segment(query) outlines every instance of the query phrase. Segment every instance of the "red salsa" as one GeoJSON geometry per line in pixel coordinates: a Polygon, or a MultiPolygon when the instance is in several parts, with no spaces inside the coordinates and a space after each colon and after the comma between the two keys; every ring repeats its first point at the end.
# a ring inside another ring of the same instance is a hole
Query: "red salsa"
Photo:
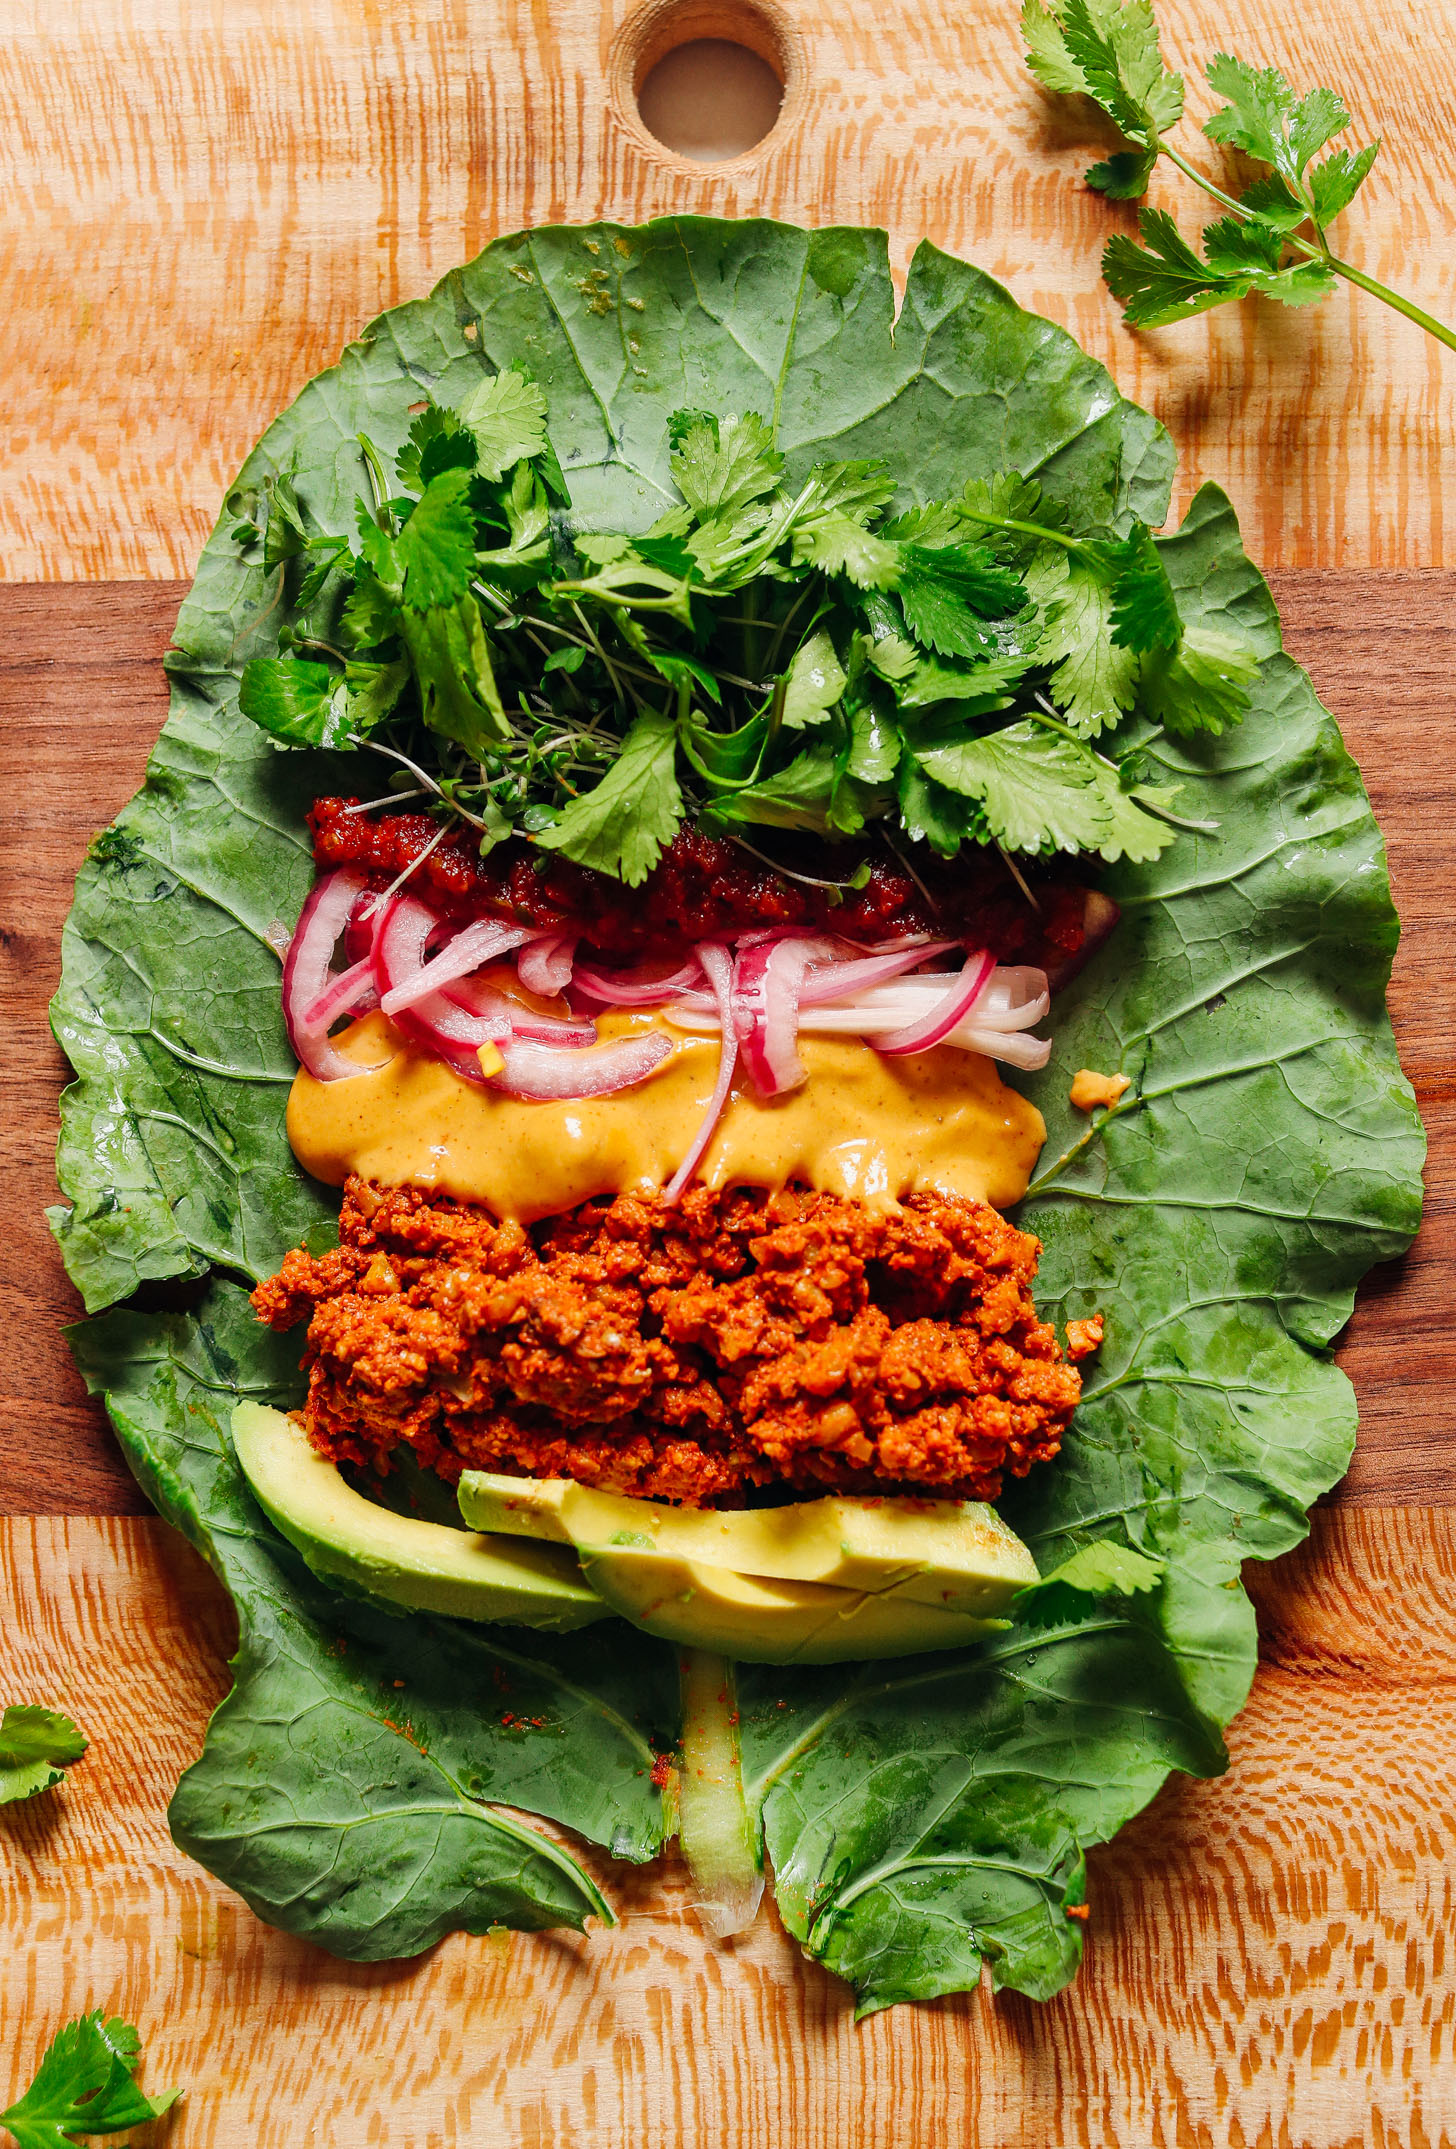
{"type": "Polygon", "coordinates": [[[840,881],[866,863],[869,879],[836,902],[832,890],[787,877],[730,841],[688,826],[680,830],[647,880],[636,889],[515,841],[480,858],[470,830],[450,833],[424,856],[440,825],[428,815],[401,813],[372,816],[349,810],[357,800],[321,797],[308,814],[319,868],[361,867],[382,889],[412,866],[411,884],[434,905],[461,923],[481,914],[507,915],[522,923],[575,934],[600,954],[624,960],[677,953],[697,940],[771,927],[822,929],[853,941],[874,942],[913,932],[932,932],[985,945],[1003,961],[1026,961],[1055,971],[1082,952],[1087,897],[1074,860],[1028,861],[1023,869],[1035,898],[1035,908],[997,852],[977,849],[946,863],[931,858],[918,868],[924,889],[882,845],[830,847],[805,840],[796,851],[793,870],[840,881]]]}

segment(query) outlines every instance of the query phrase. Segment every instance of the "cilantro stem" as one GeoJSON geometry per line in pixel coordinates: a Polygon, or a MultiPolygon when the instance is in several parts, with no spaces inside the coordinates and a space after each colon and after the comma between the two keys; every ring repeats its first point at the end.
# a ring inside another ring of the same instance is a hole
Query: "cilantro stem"
{"type": "Polygon", "coordinates": [[[728,840],[756,860],[784,878],[813,887],[842,892],[846,890],[853,891],[864,884],[858,877],[859,869],[844,881],[814,876],[787,867],[756,848],[739,835],[724,832],[728,840]]]}
{"type": "Polygon", "coordinates": [[[387,530],[390,518],[385,515],[385,503],[388,496],[388,483],[378,452],[368,437],[361,432],[356,436],[360,445],[373,498],[375,522],[383,530],[387,530]]]}
{"type": "Polygon", "coordinates": [[[957,501],[956,506],[958,514],[983,526],[1002,529],[1057,544],[1073,554],[1085,554],[1089,548],[1086,541],[1045,526],[1013,518],[1001,517],[971,508],[962,501],[957,501]]]}
{"type": "MultiPolygon", "coordinates": [[[[1321,233],[1317,244],[1294,232],[1285,235],[1290,247],[1310,260],[1317,261],[1358,288],[1385,303],[1448,348],[1456,350],[1456,331],[1439,321],[1417,303],[1331,253],[1321,233]]],[[[1183,174],[1243,222],[1254,221],[1253,211],[1225,191],[1167,142],[1158,140],[1158,153],[1168,158],[1183,174]]],[[[1312,213],[1308,221],[1316,223],[1312,213]]]]}
{"type": "Polygon", "coordinates": [[[572,607],[592,647],[606,671],[620,705],[625,709],[630,701],[634,708],[638,706],[637,697],[626,689],[580,603],[573,598],[572,607]]]}
{"type": "Polygon", "coordinates": [[[1456,350],[1456,331],[1436,319],[1413,301],[1326,251],[1320,256],[1331,270],[1370,295],[1381,300],[1448,348],[1456,350]]]}
{"type": "MultiPolygon", "coordinates": [[[[1087,747],[1087,742],[1051,712],[1051,706],[1038,694],[1035,698],[1039,706],[1030,707],[1026,712],[1032,719],[1081,749],[1087,747]]],[[[1093,756],[1115,773],[1116,765],[1100,755],[1093,756]]]]}
{"type": "Polygon", "coordinates": [[[1233,196],[1227,193],[1184,157],[1179,151],[1160,139],[1157,144],[1158,153],[1166,157],[1186,176],[1226,208],[1245,221],[1250,219],[1250,211],[1233,196]]]}

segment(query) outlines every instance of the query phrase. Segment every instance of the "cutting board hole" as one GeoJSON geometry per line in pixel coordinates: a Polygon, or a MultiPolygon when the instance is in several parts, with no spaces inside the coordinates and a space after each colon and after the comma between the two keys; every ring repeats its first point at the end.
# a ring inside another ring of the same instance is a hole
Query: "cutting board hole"
{"type": "Polygon", "coordinates": [[[778,123],[794,71],[789,39],[774,13],[743,0],[663,0],[640,11],[627,25],[621,61],[623,83],[641,125],[656,143],[685,160],[707,164],[725,163],[749,154],[765,141],[778,123]]]}

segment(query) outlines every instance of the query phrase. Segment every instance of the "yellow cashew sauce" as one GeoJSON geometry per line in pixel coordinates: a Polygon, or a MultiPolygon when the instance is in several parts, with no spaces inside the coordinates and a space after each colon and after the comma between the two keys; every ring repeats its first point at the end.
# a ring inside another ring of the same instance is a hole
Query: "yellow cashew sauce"
{"type": "MultiPolygon", "coordinates": [[[[524,1102],[472,1084],[405,1040],[381,1014],[367,1016],[334,1042],[368,1070],[355,1078],[321,1084],[301,1069],[291,1091],[286,1123],[299,1163],[322,1181],[340,1185],[351,1172],[382,1184],[414,1184],[482,1204],[496,1215],[528,1222],[564,1211],[594,1196],[653,1191],[670,1179],[690,1145],[715,1085],[718,1039],[673,1030],[658,1010],[606,1013],[598,1023],[601,1044],[663,1028],[676,1050],[646,1082],[604,1097],[565,1102],[524,1102]]],[[[793,1092],[765,1101],[741,1072],[696,1175],[713,1190],[737,1184],[773,1189],[795,1181],[885,1210],[915,1190],[951,1192],[1007,1208],[1023,1196],[1046,1133],[1039,1111],[1002,1083],[991,1060],[949,1046],[887,1060],[858,1038],[803,1036],[798,1045],[809,1081],[793,1092]]]]}

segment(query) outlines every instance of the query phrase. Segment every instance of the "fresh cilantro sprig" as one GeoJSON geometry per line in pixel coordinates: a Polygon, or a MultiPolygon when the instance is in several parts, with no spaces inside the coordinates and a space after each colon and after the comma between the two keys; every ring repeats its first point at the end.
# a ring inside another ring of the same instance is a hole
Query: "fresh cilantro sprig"
{"type": "Polygon", "coordinates": [[[0,1720],[0,1804],[31,1798],[61,1782],[66,1769],[84,1756],[89,1742],[68,1716],[40,1705],[7,1705],[0,1720]]]}
{"type": "Polygon", "coordinates": [[[1173,791],[1139,782],[1127,753],[1107,750],[1129,715],[1176,734],[1224,728],[1246,710],[1256,661],[1242,642],[1186,624],[1151,530],[1072,529],[1038,486],[1014,473],[966,484],[957,496],[894,515],[895,475],[875,462],[826,462],[792,480],[761,416],[681,411],[670,421],[669,462],[679,499],[643,534],[578,528],[547,433],[545,397],[521,373],[488,377],[457,410],[426,403],[390,468],[369,439],[359,441],[366,486],[349,533],[321,529],[286,475],[261,490],[233,534],[271,583],[265,617],[283,609],[280,654],[244,666],[239,706],[283,745],[373,746],[394,763],[391,793],[474,825],[483,851],[511,836],[639,886],[687,816],[743,841],[756,828],[851,840],[876,824],[949,857],[967,843],[1152,859],[1174,838],[1173,791]]]}
{"type": "Polygon", "coordinates": [[[137,2086],[134,2078],[140,2059],[140,2040],[134,2026],[96,2010],[63,2026],[47,2050],[30,2087],[18,2101],[0,2115],[0,2128],[7,2129],[20,2149],[71,2149],[76,2137],[120,2133],[160,2117],[177,2099],[178,2089],[150,2099],[137,2086]]]}
{"type": "Polygon", "coordinates": [[[1381,143],[1321,153],[1352,121],[1339,95],[1322,86],[1299,96],[1281,71],[1220,52],[1206,67],[1207,82],[1223,103],[1201,124],[1206,137],[1268,167],[1265,173],[1234,196],[1190,162],[1168,137],[1184,115],[1185,80],[1166,66],[1150,0],[1025,0],[1021,19],[1029,68],[1047,90],[1091,96],[1120,134],[1124,147],[1087,170],[1087,183],[1115,200],[1141,199],[1159,158],[1163,156],[1219,203],[1226,213],[1203,230],[1201,257],[1166,211],[1150,206],[1139,213],[1142,246],[1123,233],[1110,238],[1103,254],[1103,275],[1134,328],[1164,327],[1253,292],[1295,307],[1319,302],[1345,280],[1388,304],[1453,349],[1456,333],[1406,297],[1360,271],[1331,250],[1326,229],[1351,202],[1374,164],[1381,143]]]}

